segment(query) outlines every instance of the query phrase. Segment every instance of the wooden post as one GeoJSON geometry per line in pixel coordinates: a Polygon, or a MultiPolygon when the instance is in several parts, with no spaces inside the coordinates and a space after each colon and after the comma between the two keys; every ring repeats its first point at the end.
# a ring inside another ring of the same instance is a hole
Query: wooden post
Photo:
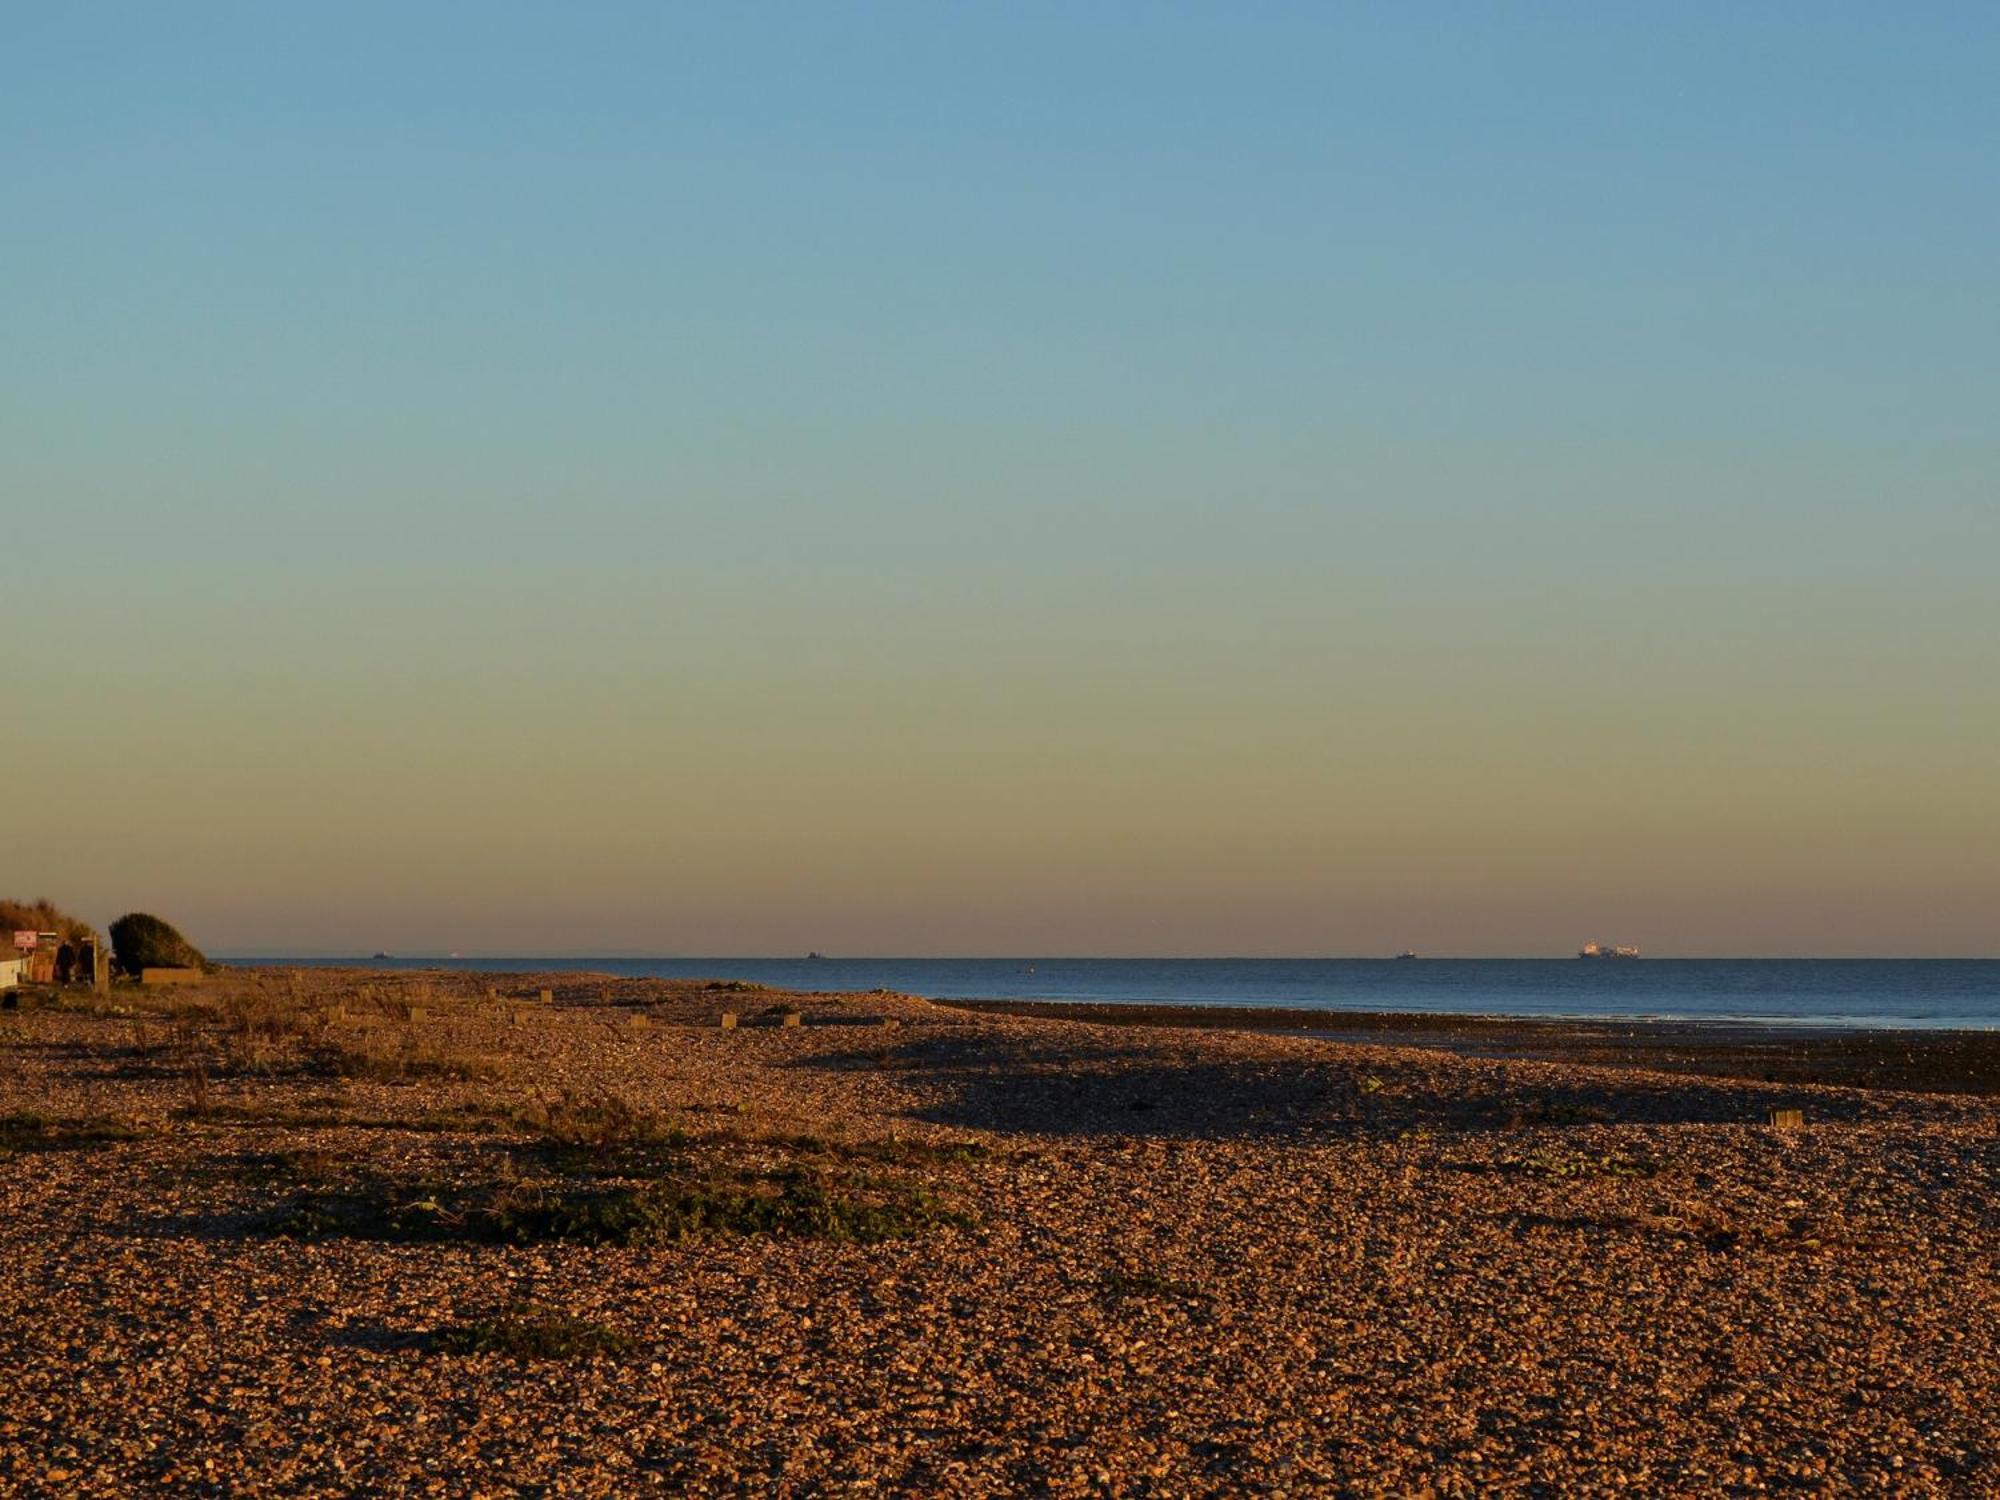
{"type": "Polygon", "coordinates": [[[539,1002],[544,1005],[552,1005],[553,1001],[553,994],[551,989],[547,988],[542,988],[539,993],[539,1002]]]}

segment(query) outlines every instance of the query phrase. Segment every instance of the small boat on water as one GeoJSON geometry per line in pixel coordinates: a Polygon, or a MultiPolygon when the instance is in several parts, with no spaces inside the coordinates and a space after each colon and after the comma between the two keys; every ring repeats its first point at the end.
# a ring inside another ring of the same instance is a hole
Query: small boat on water
{"type": "Polygon", "coordinates": [[[1578,957],[1582,959],[1637,959],[1641,956],[1639,947],[1634,946],[1612,945],[1602,945],[1596,942],[1588,942],[1579,950],[1578,957]]]}
{"type": "Polygon", "coordinates": [[[1414,950],[1405,950],[1396,955],[1396,961],[1407,961],[1416,960],[1419,956],[1414,950]]]}

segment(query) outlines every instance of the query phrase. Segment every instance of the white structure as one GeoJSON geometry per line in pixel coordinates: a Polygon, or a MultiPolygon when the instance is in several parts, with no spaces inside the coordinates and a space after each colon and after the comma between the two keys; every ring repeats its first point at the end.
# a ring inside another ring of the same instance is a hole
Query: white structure
{"type": "Polygon", "coordinates": [[[25,961],[21,957],[0,958],[0,990],[14,988],[21,982],[25,961]]]}

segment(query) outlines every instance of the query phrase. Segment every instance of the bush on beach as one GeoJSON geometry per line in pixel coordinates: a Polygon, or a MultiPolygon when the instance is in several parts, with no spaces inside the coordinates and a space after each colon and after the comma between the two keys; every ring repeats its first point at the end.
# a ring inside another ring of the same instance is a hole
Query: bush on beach
{"type": "Polygon", "coordinates": [[[118,965],[126,974],[136,976],[147,968],[196,968],[208,970],[211,966],[201,951],[188,942],[176,928],[162,919],[147,913],[129,913],[111,924],[109,934],[118,965]]]}
{"type": "Polygon", "coordinates": [[[62,910],[44,898],[32,902],[0,899],[0,931],[55,932],[62,942],[72,943],[94,939],[95,931],[89,924],[62,910]]]}

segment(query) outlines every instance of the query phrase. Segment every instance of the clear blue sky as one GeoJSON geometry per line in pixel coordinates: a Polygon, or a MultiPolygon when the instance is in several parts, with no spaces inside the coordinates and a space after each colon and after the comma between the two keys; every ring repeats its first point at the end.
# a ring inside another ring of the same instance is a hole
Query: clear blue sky
{"type": "Polygon", "coordinates": [[[1693,952],[2000,951],[2000,605],[2000,10],[1990,6],[190,6],[10,6],[0,13],[0,476],[9,630],[57,710],[0,741],[0,769],[39,795],[16,815],[8,878],[104,919],[131,904],[169,910],[218,947],[556,949],[1087,952],[1561,951],[1590,936],[1693,952]]]}

